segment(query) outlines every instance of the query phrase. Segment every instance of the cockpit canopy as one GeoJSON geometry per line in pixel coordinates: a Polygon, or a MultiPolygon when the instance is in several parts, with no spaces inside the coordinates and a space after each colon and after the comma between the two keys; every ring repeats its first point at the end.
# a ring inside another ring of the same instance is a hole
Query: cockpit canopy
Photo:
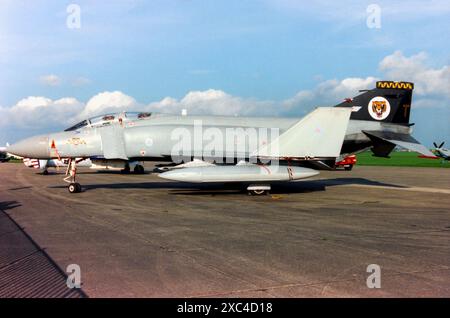
{"type": "Polygon", "coordinates": [[[120,121],[125,122],[139,120],[147,119],[151,117],[152,113],[148,112],[123,112],[121,113],[115,113],[102,115],[90,118],[82,121],[64,130],[67,131],[72,131],[80,129],[87,126],[92,127],[96,127],[109,125],[113,122],[117,121],[118,122],[120,121]]]}

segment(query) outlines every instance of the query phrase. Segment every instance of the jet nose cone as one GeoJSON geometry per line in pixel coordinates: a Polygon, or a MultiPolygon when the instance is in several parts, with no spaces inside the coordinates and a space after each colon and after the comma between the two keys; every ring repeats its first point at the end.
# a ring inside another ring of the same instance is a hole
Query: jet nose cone
{"type": "Polygon", "coordinates": [[[40,159],[44,159],[49,157],[48,136],[34,136],[36,137],[27,138],[7,147],[7,152],[17,156],[24,157],[40,159]]]}

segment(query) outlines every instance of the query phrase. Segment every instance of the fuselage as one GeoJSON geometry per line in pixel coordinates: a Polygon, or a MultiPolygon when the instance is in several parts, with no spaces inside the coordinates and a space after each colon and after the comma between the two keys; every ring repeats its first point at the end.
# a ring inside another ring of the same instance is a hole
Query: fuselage
{"type": "MultiPolygon", "coordinates": [[[[161,160],[174,161],[174,155],[179,160],[186,157],[208,157],[225,160],[230,157],[248,158],[257,147],[271,142],[300,120],[300,118],[256,117],[200,116],[182,116],[162,114],[153,114],[145,118],[123,119],[116,119],[97,125],[86,124],[71,130],[30,138],[13,145],[9,151],[13,153],[39,159],[62,158],[98,158],[132,160],[161,160]],[[211,151],[205,154],[205,148],[211,151]]],[[[371,146],[371,142],[362,130],[377,131],[387,131],[399,133],[410,133],[410,127],[402,125],[379,122],[359,120],[350,120],[341,152],[342,155],[360,152],[371,146]]],[[[317,129],[326,129],[325,126],[317,129]]]]}

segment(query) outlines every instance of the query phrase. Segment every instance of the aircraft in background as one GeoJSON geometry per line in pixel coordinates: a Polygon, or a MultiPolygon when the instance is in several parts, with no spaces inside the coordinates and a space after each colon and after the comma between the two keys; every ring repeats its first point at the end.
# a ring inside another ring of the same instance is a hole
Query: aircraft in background
{"type": "MultiPolygon", "coordinates": [[[[0,162],[8,162],[11,158],[8,154],[6,150],[6,147],[0,147],[0,162]]],[[[7,146],[9,146],[8,143],[7,146]]]]}
{"type": "Polygon", "coordinates": [[[0,162],[7,162],[11,160],[12,159],[20,159],[23,158],[12,154],[7,151],[7,148],[10,146],[9,143],[6,143],[6,147],[0,147],[0,162]]]}
{"type": "Polygon", "coordinates": [[[433,148],[433,153],[438,157],[448,161],[449,159],[450,161],[450,150],[443,148],[445,142],[442,142],[439,146],[434,142],[433,144],[435,148],[434,150],[433,148]]]}
{"type": "Polygon", "coordinates": [[[69,182],[69,192],[81,192],[81,186],[75,181],[77,158],[101,158],[105,160],[138,161],[165,161],[186,166],[175,165],[171,170],[158,175],[164,179],[189,182],[239,182],[249,184],[247,188],[250,194],[263,194],[268,192],[271,182],[298,180],[316,175],[320,169],[334,169],[336,160],[369,149],[373,152],[374,156],[387,157],[394,148],[398,146],[429,156],[433,154],[411,136],[413,124],[409,123],[413,83],[381,81],[376,83],[376,88],[364,91],[354,98],[348,98],[334,107],[320,107],[301,118],[202,116],[182,116],[144,112],[134,113],[109,114],[87,119],[62,132],[28,138],[9,147],[8,151],[15,154],[43,159],[68,158],[70,167],[65,181],[69,182]],[[244,132],[243,134],[236,134],[229,140],[227,134],[230,130],[244,132]],[[256,132],[257,142],[252,144],[250,134],[256,132]],[[200,133],[200,139],[194,137],[200,133]],[[257,134],[262,131],[262,136],[257,134]]]}

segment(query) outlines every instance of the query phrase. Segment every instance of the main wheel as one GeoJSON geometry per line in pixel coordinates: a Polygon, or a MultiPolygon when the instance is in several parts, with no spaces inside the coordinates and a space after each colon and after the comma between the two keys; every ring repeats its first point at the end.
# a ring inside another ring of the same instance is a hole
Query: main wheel
{"type": "Polygon", "coordinates": [[[258,196],[261,195],[266,195],[270,192],[267,190],[249,190],[248,193],[250,195],[258,196]]]}
{"type": "Polygon", "coordinates": [[[127,174],[130,173],[130,167],[128,163],[127,163],[124,168],[124,169],[121,170],[121,173],[127,174]]]}
{"type": "Polygon", "coordinates": [[[141,165],[136,165],[134,169],[134,172],[137,174],[144,174],[145,172],[144,167],[141,165]]]}
{"type": "Polygon", "coordinates": [[[78,183],[71,183],[68,188],[69,192],[72,193],[77,193],[81,192],[81,188],[82,189],[80,184],[78,183]]]}
{"type": "Polygon", "coordinates": [[[48,175],[49,174],[48,170],[44,170],[42,173],[44,174],[42,175],[48,175]]]}
{"type": "Polygon", "coordinates": [[[350,166],[346,166],[344,169],[347,171],[351,171],[353,167],[353,165],[348,165],[350,166]]]}

